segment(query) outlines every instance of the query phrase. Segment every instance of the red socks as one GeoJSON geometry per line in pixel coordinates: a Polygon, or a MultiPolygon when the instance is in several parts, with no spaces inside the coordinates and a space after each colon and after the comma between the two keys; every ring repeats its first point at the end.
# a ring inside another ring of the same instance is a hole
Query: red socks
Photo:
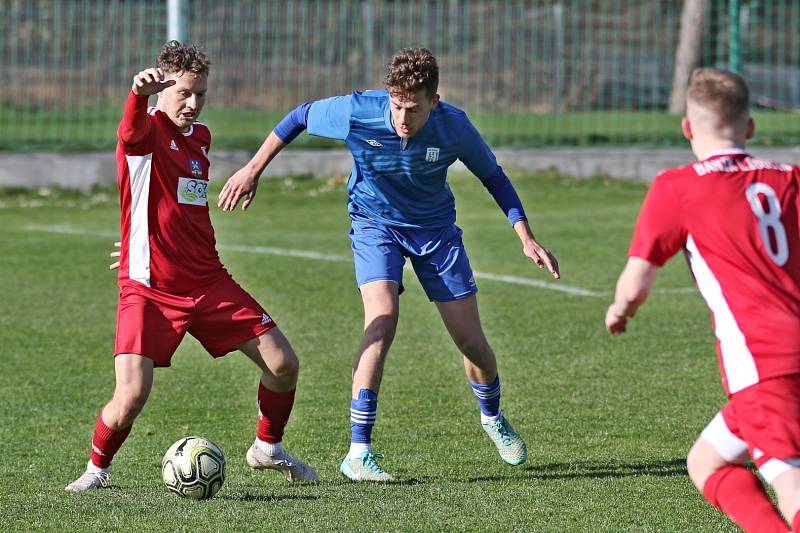
{"type": "Polygon", "coordinates": [[[115,430],[105,425],[102,419],[102,410],[101,410],[96,422],[92,443],[92,447],[90,455],[91,460],[94,465],[100,468],[105,468],[109,466],[114,456],[126,439],[131,430],[132,426],[119,430],[115,430]]]}
{"type": "Polygon", "coordinates": [[[266,389],[263,384],[259,383],[258,396],[259,413],[257,431],[257,438],[271,444],[275,444],[282,441],[284,430],[292,409],[295,395],[295,389],[288,392],[276,392],[266,389]]]}
{"type": "MultiPolygon", "coordinates": [[[[746,532],[779,532],[783,533],[787,532],[787,526],[780,514],[770,500],[760,480],[747,468],[740,466],[726,466],[716,471],[706,480],[703,490],[703,495],[707,501],[722,511],[746,532]]],[[[799,522],[795,516],[795,523],[799,522]]]]}

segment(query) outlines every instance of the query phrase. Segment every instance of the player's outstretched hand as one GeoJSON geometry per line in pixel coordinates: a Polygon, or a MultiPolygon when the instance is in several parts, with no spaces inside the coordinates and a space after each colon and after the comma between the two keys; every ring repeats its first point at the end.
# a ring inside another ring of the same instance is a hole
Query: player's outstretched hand
{"type": "Polygon", "coordinates": [[[150,95],[158,93],[168,87],[175,85],[176,80],[165,80],[165,76],[163,72],[160,68],[149,68],[140,72],[133,77],[132,91],[137,95],[150,95]]]}
{"type": "Polygon", "coordinates": [[[560,274],[558,262],[554,255],[548,250],[538,243],[535,239],[532,239],[523,245],[523,253],[529,258],[541,269],[546,268],[555,279],[560,279],[560,274]]]}
{"type": "Polygon", "coordinates": [[[258,185],[258,176],[253,173],[248,167],[243,167],[231,176],[224,185],[218,197],[218,207],[221,207],[223,211],[233,211],[242,199],[242,210],[246,210],[249,206],[255,196],[258,185]]]}
{"type": "Polygon", "coordinates": [[[626,329],[628,317],[621,313],[620,313],[615,304],[611,304],[607,310],[605,318],[605,324],[607,331],[613,335],[618,335],[627,331],[626,329]]]}
{"type": "MultiPolygon", "coordinates": [[[[118,269],[120,266],[120,262],[118,258],[116,261],[109,265],[109,270],[118,269]]],[[[121,253],[119,249],[109,254],[112,258],[114,257],[119,258],[121,253]]],[[[121,242],[118,241],[114,243],[115,248],[121,249],[121,242]]]]}

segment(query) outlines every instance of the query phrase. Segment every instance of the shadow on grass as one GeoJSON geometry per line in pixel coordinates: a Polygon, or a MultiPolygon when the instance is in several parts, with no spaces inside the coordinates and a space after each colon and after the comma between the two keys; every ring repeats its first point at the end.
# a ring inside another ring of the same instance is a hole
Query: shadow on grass
{"type": "Polygon", "coordinates": [[[554,463],[539,465],[530,465],[524,468],[522,475],[511,473],[505,476],[486,476],[469,478],[468,482],[509,480],[521,477],[532,479],[569,479],[592,478],[616,478],[645,476],[658,477],[688,476],[684,459],[673,459],[669,460],[632,463],[597,462],[554,463]]]}
{"type": "Polygon", "coordinates": [[[320,496],[306,495],[270,495],[246,493],[242,495],[227,495],[217,496],[217,499],[237,501],[248,502],[265,502],[267,503],[283,501],[290,501],[294,500],[299,501],[312,501],[320,499],[320,496]]]}
{"type": "Polygon", "coordinates": [[[330,482],[330,480],[324,484],[331,484],[343,486],[356,486],[360,484],[365,484],[369,486],[379,487],[386,486],[412,486],[426,483],[426,482],[416,478],[410,478],[406,479],[396,479],[391,481],[379,482],[358,482],[347,479],[341,479],[330,482]]]}

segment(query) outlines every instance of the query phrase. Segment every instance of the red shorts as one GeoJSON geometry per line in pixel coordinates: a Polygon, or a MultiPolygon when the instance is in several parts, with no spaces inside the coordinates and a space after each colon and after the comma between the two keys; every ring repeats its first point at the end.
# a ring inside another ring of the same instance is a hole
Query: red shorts
{"type": "Polygon", "coordinates": [[[748,453],[764,478],[769,482],[789,468],[800,466],[800,375],[790,375],[766,380],[735,393],[703,432],[703,435],[726,460],[734,461],[737,456],[748,453]]]}
{"type": "Polygon", "coordinates": [[[152,359],[157,367],[169,367],[175,351],[187,331],[200,342],[214,358],[223,356],[244,342],[258,336],[277,325],[261,306],[229,276],[225,275],[219,280],[197,289],[186,295],[178,296],[154,289],[131,280],[123,281],[120,286],[115,347],[115,354],[138,354],[152,359]]]}

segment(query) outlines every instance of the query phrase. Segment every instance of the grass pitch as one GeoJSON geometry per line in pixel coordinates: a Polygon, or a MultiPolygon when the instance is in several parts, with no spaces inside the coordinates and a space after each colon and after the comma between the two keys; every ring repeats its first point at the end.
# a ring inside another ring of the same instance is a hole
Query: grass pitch
{"type": "Polygon", "coordinates": [[[302,361],[296,406],[284,441],[291,452],[315,465],[323,481],[317,486],[290,486],[277,473],[250,471],[243,457],[255,434],[257,369],[239,353],[214,361],[188,336],[169,368],[157,371],[151,398],[114,463],[113,488],[82,495],[65,494],[63,487],[83,471],[97,410],[112,395],[116,284],[106,265],[119,218],[115,192],[81,196],[58,192],[0,194],[0,395],[3,459],[0,463],[0,530],[101,531],[426,530],[606,531],[737,531],[725,517],[707,505],[691,486],[683,463],[687,448],[724,399],[717,372],[707,311],[692,286],[685,264],[678,257],[662,272],[654,293],[623,338],[610,338],[603,329],[602,318],[625,254],[645,185],[596,179],[583,181],[546,176],[513,176],[538,238],[560,258],[564,284],[605,294],[585,297],[519,283],[515,278],[549,281],[523,258],[515,235],[477,179],[456,175],[451,181],[474,270],[509,277],[503,282],[479,277],[479,302],[486,332],[498,356],[505,411],[529,444],[529,461],[521,467],[505,466],[481,430],[476,403],[463,377],[460,357],[412,273],[407,272],[398,333],[387,364],[374,440],[397,484],[357,485],[342,479],[337,467],[348,446],[350,365],[360,337],[361,309],[349,255],[344,187],[340,180],[304,181],[273,177],[262,183],[255,205],[247,213],[211,210],[224,263],[237,280],[264,304],[291,340],[302,361]],[[178,438],[192,433],[214,440],[228,455],[228,481],[215,499],[203,503],[179,499],[162,486],[159,468],[163,452],[178,438]],[[299,250],[328,255],[289,256],[299,250]]]}

